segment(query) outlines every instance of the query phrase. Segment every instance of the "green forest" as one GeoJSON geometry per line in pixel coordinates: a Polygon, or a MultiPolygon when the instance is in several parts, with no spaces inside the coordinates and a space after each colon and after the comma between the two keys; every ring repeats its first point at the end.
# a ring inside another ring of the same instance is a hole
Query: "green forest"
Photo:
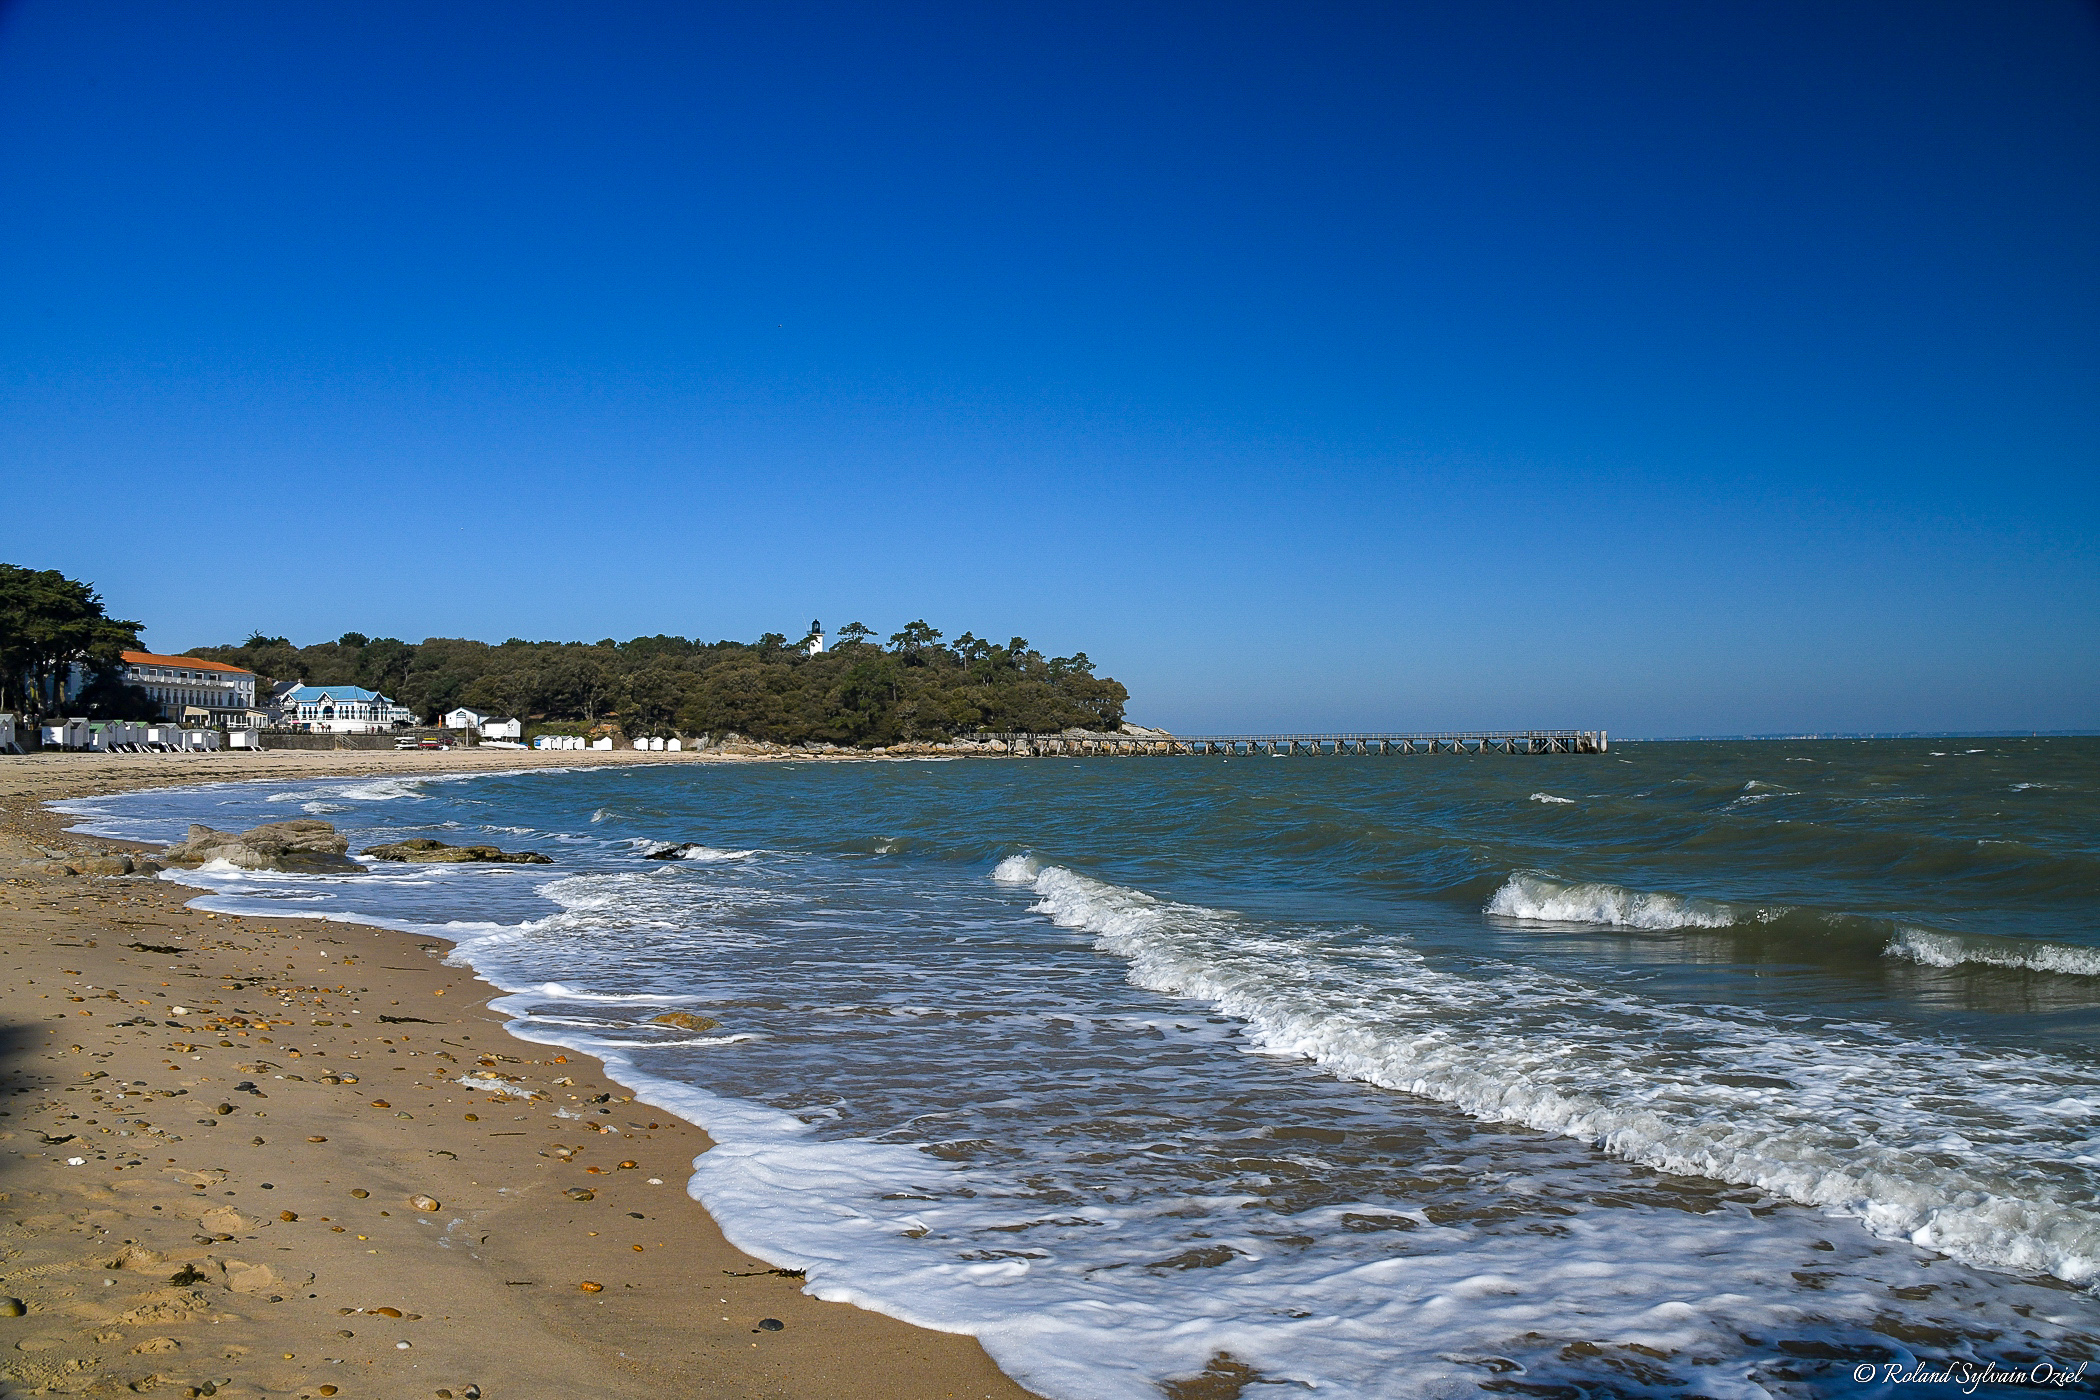
{"type": "MultiPolygon", "coordinates": [[[[304,647],[257,633],[238,645],[192,647],[182,654],[236,665],[258,673],[258,699],[280,682],[360,686],[383,692],[429,722],[460,705],[572,731],[614,725],[629,736],[731,734],[783,743],[814,741],[866,747],[950,738],[980,730],[1044,732],[1075,726],[1114,729],[1122,720],[1128,691],[1113,679],[1097,676],[1086,654],[1047,658],[1020,636],[1001,644],[965,633],[951,641],[921,619],[882,640],[857,621],[839,630],[835,646],[819,655],[775,632],[751,642],[702,642],[664,635],[593,643],[428,639],[419,643],[355,633],[304,647]]],[[[120,680],[118,653],[140,647],[139,622],[110,618],[93,586],[53,571],[0,564],[0,708],[37,714],[53,704],[74,677],[86,687],[66,711],[96,719],[152,719],[157,708],[143,691],[120,680]]]]}
{"type": "Polygon", "coordinates": [[[297,648],[281,637],[252,636],[239,645],[190,648],[187,655],[243,666],[272,681],[357,685],[383,692],[429,721],[459,705],[563,728],[613,722],[629,736],[734,734],[782,743],[814,741],[861,747],[944,739],[981,730],[1052,731],[1074,726],[1114,729],[1122,720],[1128,691],[1114,679],[1097,676],[1086,654],[1046,658],[1021,636],[1000,644],[965,633],[951,641],[924,621],[914,621],[883,642],[859,622],[840,629],[835,646],[815,657],[780,633],[752,642],[701,642],[664,635],[594,643],[428,639],[419,644],[349,632],[337,640],[297,648]]]}

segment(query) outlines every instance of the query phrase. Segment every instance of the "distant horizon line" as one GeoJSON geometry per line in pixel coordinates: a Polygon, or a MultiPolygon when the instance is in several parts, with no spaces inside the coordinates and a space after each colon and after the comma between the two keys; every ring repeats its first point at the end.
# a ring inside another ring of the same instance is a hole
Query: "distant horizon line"
{"type": "Polygon", "coordinates": [[[1679,742],[1746,741],[1906,739],[1976,739],[2030,737],[2100,737],[2100,729],[2083,729],[2027,730],[2007,729],[1980,731],[1861,731],[1793,732],[1643,736],[1621,736],[1617,742],[1679,742]]]}

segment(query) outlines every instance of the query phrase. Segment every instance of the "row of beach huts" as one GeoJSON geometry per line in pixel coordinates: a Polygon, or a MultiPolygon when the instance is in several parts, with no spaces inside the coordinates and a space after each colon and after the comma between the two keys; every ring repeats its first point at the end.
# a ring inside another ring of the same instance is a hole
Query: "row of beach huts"
{"type": "MultiPolygon", "coordinates": [[[[67,718],[40,726],[37,731],[43,749],[88,752],[150,753],[157,752],[213,752],[225,747],[236,749],[260,749],[260,731],[242,729],[188,728],[173,724],[120,721],[93,721],[82,718],[67,718]]],[[[0,753],[24,753],[26,732],[18,731],[16,715],[0,712],[0,753]]]]}
{"type": "MultiPolygon", "coordinates": [[[[616,747],[614,739],[608,735],[589,741],[581,736],[565,735],[541,735],[534,738],[532,747],[541,750],[586,750],[609,751],[616,747]]],[[[636,751],[680,752],[684,749],[680,738],[636,738],[631,744],[636,751]]]]}

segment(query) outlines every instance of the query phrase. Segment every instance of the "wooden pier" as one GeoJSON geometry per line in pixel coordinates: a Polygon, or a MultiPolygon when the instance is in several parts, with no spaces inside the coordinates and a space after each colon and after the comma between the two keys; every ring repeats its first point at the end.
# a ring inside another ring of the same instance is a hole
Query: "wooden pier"
{"type": "Polygon", "coordinates": [[[1529,730],[1501,731],[1247,735],[1131,735],[1096,733],[978,733],[977,741],[1001,743],[1011,757],[1096,756],[1355,756],[1433,754],[1601,754],[1609,751],[1606,731],[1529,730]]]}

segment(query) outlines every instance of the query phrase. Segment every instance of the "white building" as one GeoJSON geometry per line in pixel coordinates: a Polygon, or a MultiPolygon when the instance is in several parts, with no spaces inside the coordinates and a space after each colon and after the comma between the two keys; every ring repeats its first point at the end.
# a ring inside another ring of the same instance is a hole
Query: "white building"
{"type": "Polygon", "coordinates": [[[127,651],[120,653],[122,680],[143,689],[157,703],[162,717],[194,725],[205,724],[222,728],[252,727],[261,723],[264,715],[256,709],[256,674],[232,665],[190,657],[127,651]]]}
{"type": "Polygon", "coordinates": [[[478,729],[489,716],[468,707],[462,706],[444,714],[441,718],[442,727],[458,729],[478,729]]]}
{"type": "Polygon", "coordinates": [[[482,718],[477,727],[482,738],[497,740],[522,740],[524,724],[520,719],[503,716],[491,716],[482,718]]]}
{"type": "Polygon", "coordinates": [[[807,642],[807,653],[811,656],[822,654],[826,651],[826,644],[820,621],[814,619],[811,626],[810,636],[807,642]]]}
{"type": "Polygon", "coordinates": [[[377,692],[354,686],[304,686],[296,687],[283,698],[284,720],[294,727],[314,732],[363,733],[381,732],[415,723],[413,712],[377,692]]]}

